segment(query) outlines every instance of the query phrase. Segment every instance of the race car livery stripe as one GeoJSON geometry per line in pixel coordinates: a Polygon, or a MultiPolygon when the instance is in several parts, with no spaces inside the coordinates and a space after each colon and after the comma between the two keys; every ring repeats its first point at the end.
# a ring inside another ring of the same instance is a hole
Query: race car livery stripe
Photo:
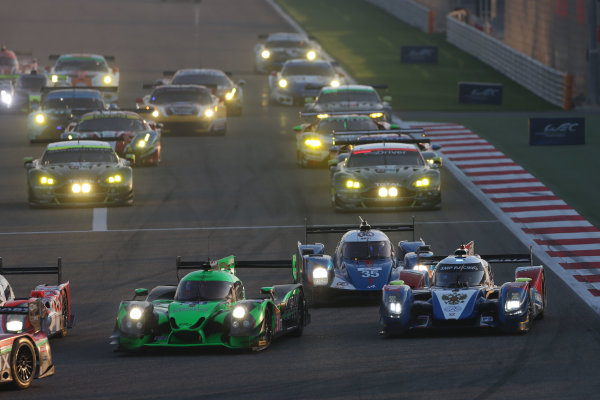
{"type": "Polygon", "coordinates": [[[489,143],[470,130],[459,124],[429,123],[410,122],[403,125],[408,128],[422,128],[433,143],[443,145],[441,151],[450,168],[460,173],[489,199],[492,207],[496,207],[498,215],[503,214],[523,236],[533,241],[548,261],[548,266],[573,288],[576,293],[600,314],[600,230],[594,226],[556,195],[545,185],[489,143]]]}

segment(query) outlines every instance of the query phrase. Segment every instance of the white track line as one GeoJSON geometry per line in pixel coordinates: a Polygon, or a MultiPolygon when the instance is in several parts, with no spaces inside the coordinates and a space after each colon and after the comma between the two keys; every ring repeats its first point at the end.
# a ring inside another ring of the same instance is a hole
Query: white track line
{"type": "Polygon", "coordinates": [[[93,208],[93,212],[92,231],[107,231],[107,208],[93,208]]]}

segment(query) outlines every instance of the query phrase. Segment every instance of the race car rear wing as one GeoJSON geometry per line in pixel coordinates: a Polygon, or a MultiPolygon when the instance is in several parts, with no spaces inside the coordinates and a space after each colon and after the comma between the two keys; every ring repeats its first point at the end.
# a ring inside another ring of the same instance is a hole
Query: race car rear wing
{"type": "Polygon", "coordinates": [[[361,131],[348,131],[332,132],[334,145],[352,145],[387,142],[392,143],[401,143],[416,144],[429,143],[432,141],[428,138],[415,138],[412,134],[423,134],[423,130],[403,129],[397,129],[395,130],[383,130],[361,131]],[[381,136],[383,135],[390,135],[388,134],[407,135],[410,137],[392,136],[381,136]],[[379,136],[381,137],[368,137],[370,136],[379,136]]]}
{"type": "Polygon", "coordinates": [[[0,275],[6,276],[9,275],[16,275],[49,274],[57,274],[58,284],[60,284],[62,280],[62,258],[59,256],[56,267],[13,267],[5,268],[3,265],[3,261],[0,256],[0,275]]]}
{"type": "MultiPolygon", "coordinates": [[[[510,264],[527,263],[533,267],[533,256],[532,247],[531,245],[529,253],[515,253],[493,254],[482,254],[477,256],[484,260],[490,264],[510,264]]],[[[431,256],[427,257],[418,257],[418,264],[429,265],[437,264],[449,256],[431,256]]]]}
{"type": "Polygon", "coordinates": [[[300,118],[310,118],[312,117],[325,118],[332,116],[349,116],[366,115],[371,116],[371,114],[379,114],[384,113],[380,110],[361,110],[359,111],[345,111],[339,112],[341,111],[331,112],[328,111],[324,112],[300,112],[300,118]]]}
{"type": "MultiPolygon", "coordinates": [[[[343,224],[339,225],[305,225],[305,242],[308,242],[308,234],[322,234],[341,233],[345,233],[351,230],[356,230],[357,228],[356,224],[343,224]]],[[[359,217],[361,221],[361,223],[358,229],[365,230],[375,229],[387,232],[412,232],[413,242],[415,239],[414,229],[415,225],[414,216],[410,224],[389,224],[369,225],[366,221],[359,217]]]]}
{"type": "Polygon", "coordinates": [[[118,92],[118,87],[96,86],[56,86],[46,86],[41,88],[41,94],[46,94],[53,91],[62,90],[70,90],[74,91],[87,90],[96,90],[100,92],[118,92]]]}
{"type": "Polygon", "coordinates": [[[180,280],[179,271],[184,270],[208,270],[217,269],[228,270],[235,274],[235,268],[267,268],[272,269],[287,268],[291,268],[293,264],[292,260],[241,260],[243,261],[236,260],[234,256],[230,256],[214,261],[183,261],[181,256],[176,256],[176,270],[178,281],[180,280]]]}

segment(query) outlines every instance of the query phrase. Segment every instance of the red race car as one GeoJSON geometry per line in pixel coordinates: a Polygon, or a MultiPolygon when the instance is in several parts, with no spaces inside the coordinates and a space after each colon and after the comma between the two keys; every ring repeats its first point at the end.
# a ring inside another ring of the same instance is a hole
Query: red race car
{"type": "Polygon", "coordinates": [[[0,257],[0,307],[8,309],[25,307],[29,304],[36,304],[39,302],[42,306],[37,309],[38,314],[36,318],[39,320],[40,328],[46,336],[50,337],[57,336],[61,337],[67,335],[67,330],[73,326],[74,317],[71,313],[70,305],[71,303],[69,282],[60,283],[61,279],[62,260],[60,257],[56,267],[18,267],[4,268],[0,257]],[[58,274],[58,284],[54,285],[42,284],[35,287],[28,298],[15,298],[14,293],[10,285],[4,276],[9,275],[28,275],[31,274],[58,274]]]}
{"type": "Polygon", "coordinates": [[[11,382],[17,389],[25,389],[30,386],[34,378],[43,378],[54,374],[54,367],[47,335],[42,329],[42,321],[41,316],[45,307],[41,298],[35,298],[25,301],[9,301],[0,307],[0,383],[11,382]]]}

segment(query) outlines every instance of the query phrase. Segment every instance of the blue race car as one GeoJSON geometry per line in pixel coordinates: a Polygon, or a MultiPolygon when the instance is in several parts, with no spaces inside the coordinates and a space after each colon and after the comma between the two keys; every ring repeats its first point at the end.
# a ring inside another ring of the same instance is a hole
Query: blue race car
{"type": "Polygon", "coordinates": [[[392,281],[402,279],[415,285],[425,285],[427,272],[423,271],[403,269],[398,261],[394,247],[384,231],[401,232],[414,232],[414,222],[410,224],[390,224],[383,226],[372,227],[363,219],[358,229],[351,225],[313,226],[306,226],[306,234],[333,233],[344,233],[332,256],[324,254],[324,245],[320,243],[308,244],[298,243],[298,252],[295,256],[295,266],[297,270],[294,274],[295,281],[303,284],[307,298],[314,305],[326,302],[331,295],[335,294],[359,292],[375,294],[380,294],[383,287],[392,281]]]}
{"type": "Polygon", "coordinates": [[[543,317],[546,304],[546,292],[544,266],[533,266],[532,254],[497,254],[480,256],[474,253],[474,243],[470,243],[459,248],[454,254],[444,258],[430,256],[419,263],[436,263],[432,276],[431,286],[420,286],[398,280],[384,286],[380,314],[380,322],[383,334],[388,336],[399,335],[415,329],[440,328],[495,328],[507,332],[528,332],[534,319],[543,317]],[[496,263],[505,263],[516,264],[525,262],[529,265],[516,267],[515,280],[496,287],[493,281],[493,274],[489,264],[496,263]]]}

